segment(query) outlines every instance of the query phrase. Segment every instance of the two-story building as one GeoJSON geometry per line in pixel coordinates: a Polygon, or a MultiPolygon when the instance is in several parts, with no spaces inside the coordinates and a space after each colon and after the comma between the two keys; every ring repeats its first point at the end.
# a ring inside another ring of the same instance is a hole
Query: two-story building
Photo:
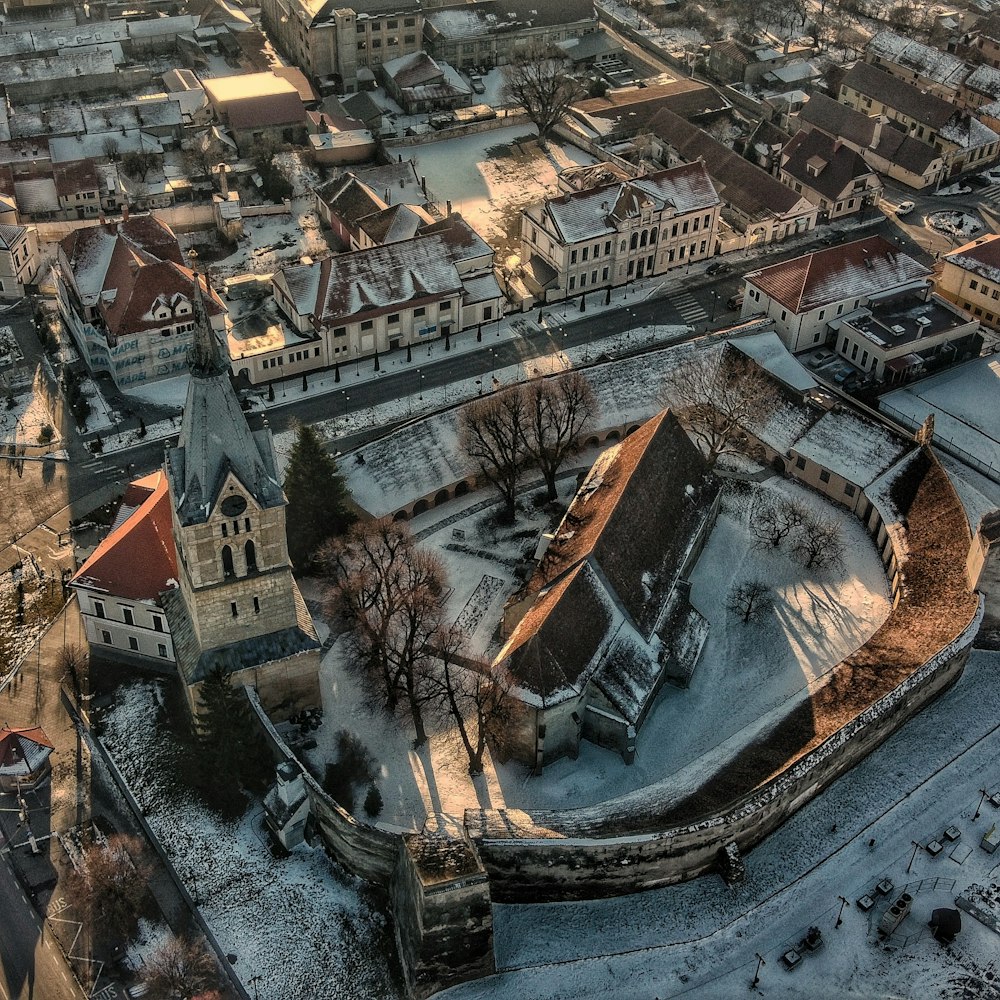
{"type": "Polygon", "coordinates": [[[932,93],[953,102],[971,68],[957,55],[924,44],[890,30],[876,32],[865,49],[865,60],[899,79],[914,85],[924,92],[932,93]]]}
{"type": "Polygon", "coordinates": [[[341,5],[332,0],[262,0],[261,13],[268,35],[289,60],[319,82],[323,92],[351,93],[374,85],[374,70],[384,62],[419,51],[423,48],[424,17],[419,0],[351,0],[350,5],[341,5]]]}
{"type": "Polygon", "coordinates": [[[427,111],[467,107],[472,104],[472,89],[453,68],[443,61],[439,62],[425,52],[421,51],[381,63],[379,75],[388,94],[401,106],[406,114],[412,115],[427,111]]]}
{"type": "Polygon", "coordinates": [[[973,115],[960,109],[952,102],[907,82],[872,64],[859,62],[846,74],[841,84],[838,98],[840,102],[867,115],[884,115],[904,129],[906,133],[930,144],[941,153],[948,175],[959,174],[969,169],[985,167],[1000,155],[1000,136],[973,115]]]}
{"type": "Polygon", "coordinates": [[[171,535],[171,507],[166,476],[161,470],[128,484],[111,530],[72,578],[71,585],[77,594],[81,616],[93,658],[127,662],[173,664],[175,656],[168,620],[161,602],[164,593],[178,586],[178,570],[175,549],[171,535]]]}
{"type": "Polygon", "coordinates": [[[254,383],[305,372],[450,337],[464,330],[500,319],[504,300],[493,270],[493,251],[458,214],[423,228],[415,238],[334,256],[321,261],[282,268],[272,279],[275,303],[291,330],[278,342],[272,338],[265,349],[233,360],[234,369],[254,383]]]}
{"type": "Polygon", "coordinates": [[[906,291],[926,290],[931,271],[879,235],[860,240],[824,249],[749,272],[745,276],[741,320],[763,315],[773,321],[775,330],[789,351],[794,353],[816,347],[828,341],[832,321],[881,299],[906,291]]]}
{"type": "Polygon", "coordinates": [[[704,163],[698,161],[634,179],[556,196],[523,211],[521,229],[525,284],[536,297],[545,301],[559,300],[579,292],[614,287],[645,277],[654,276],[713,255],[720,200],[704,163]]]}
{"type": "MultiPolygon", "coordinates": [[[[172,230],[153,216],[134,216],[126,220],[77,229],[60,241],[55,272],[59,312],[89,370],[109,373],[120,390],[185,372],[187,368],[187,355],[193,340],[194,320],[192,312],[193,272],[182,263],[181,249],[172,230]]],[[[225,307],[214,292],[208,295],[206,305],[212,326],[217,332],[225,332],[225,307]]]]}
{"type": "Polygon", "coordinates": [[[40,266],[39,248],[36,228],[27,226],[0,224],[0,300],[19,300],[24,296],[26,286],[34,282],[40,266]]]}
{"type": "Polygon", "coordinates": [[[878,204],[884,186],[875,172],[853,148],[819,130],[800,130],[783,148],[780,159],[779,176],[783,182],[804,195],[820,209],[820,221],[828,221],[857,214],[878,204]]]}
{"type": "Polygon", "coordinates": [[[306,136],[306,112],[298,90],[291,81],[273,72],[258,73],[205,79],[202,86],[219,122],[229,128],[238,147],[244,153],[250,152],[263,141],[276,144],[303,143],[306,136]]]}
{"type": "Polygon", "coordinates": [[[1000,236],[990,234],[960,246],[944,257],[940,271],[934,278],[936,292],[943,298],[956,304],[994,330],[1000,330],[1000,236]]]}

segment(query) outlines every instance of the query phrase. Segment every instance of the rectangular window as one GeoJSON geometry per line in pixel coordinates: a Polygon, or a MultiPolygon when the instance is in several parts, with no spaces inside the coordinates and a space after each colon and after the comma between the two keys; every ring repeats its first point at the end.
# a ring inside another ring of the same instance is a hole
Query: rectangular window
{"type": "Polygon", "coordinates": [[[819,311],[818,316],[818,320],[822,321],[824,319],[825,313],[825,309],[823,309],[819,311]]]}
{"type": "Polygon", "coordinates": [[[416,38],[415,34],[408,34],[404,36],[404,42],[409,45],[411,44],[415,44],[416,38]]]}
{"type": "Polygon", "coordinates": [[[259,614],[260,610],[260,605],[259,598],[255,596],[253,599],[254,614],[259,614]]]}
{"type": "Polygon", "coordinates": [[[611,241],[606,241],[604,249],[605,256],[610,255],[611,251],[611,241]]]}
{"type": "Polygon", "coordinates": [[[223,538],[228,537],[228,526],[226,523],[222,523],[221,528],[221,532],[223,538]]]}
{"type": "Polygon", "coordinates": [[[577,258],[578,254],[577,250],[572,250],[570,256],[570,264],[577,264],[577,258]]]}
{"type": "Polygon", "coordinates": [[[158,615],[152,615],[153,627],[155,631],[160,632],[164,632],[163,623],[163,619],[158,615]]]}
{"type": "Polygon", "coordinates": [[[446,313],[451,311],[452,304],[449,299],[448,301],[442,302],[439,307],[440,312],[446,313]]]}
{"type": "Polygon", "coordinates": [[[123,608],[122,611],[123,615],[123,619],[126,625],[133,626],[135,625],[133,610],[130,608],[123,608]]]}
{"type": "Polygon", "coordinates": [[[584,247],[582,250],[582,261],[584,262],[588,261],[589,253],[589,247],[584,247]]]}
{"type": "Polygon", "coordinates": [[[819,478],[822,483],[829,483],[830,479],[830,473],[826,470],[821,470],[819,478]]]}
{"type": "Polygon", "coordinates": [[[847,350],[849,342],[846,336],[843,339],[841,347],[841,353],[846,355],[847,350]]]}
{"type": "Polygon", "coordinates": [[[346,337],[347,333],[346,327],[340,327],[334,328],[333,333],[334,338],[341,338],[346,337]]]}
{"type": "Polygon", "coordinates": [[[583,272],[580,276],[580,288],[586,287],[587,283],[587,274],[583,272]]]}
{"type": "Polygon", "coordinates": [[[237,604],[235,601],[231,603],[231,614],[233,618],[238,617],[238,611],[237,604]]]}
{"type": "Polygon", "coordinates": [[[102,643],[106,645],[113,645],[111,634],[108,630],[102,630],[101,633],[102,639],[102,643]]]}
{"type": "Polygon", "coordinates": [[[569,290],[574,290],[576,286],[576,279],[574,275],[569,278],[569,282],[568,286],[569,290]]]}
{"type": "Polygon", "coordinates": [[[374,325],[372,319],[367,321],[362,321],[359,328],[363,331],[371,331],[374,325]]]}
{"type": "Polygon", "coordinates": [[[806,460],[803,456],[796,457],[796,468],[800,470],[804,469],[806,465],[806,460]]]}
{"type": "Polygon", "coordinates": [[[598,272],[596,269],[591,272],[591,284],[596,284],[598,279],[598,272]]]}
{"type": "Polygon", "coordinates": [[[852,497],[856,494],[856,489],[854,485],[846,483],[844,489],[845,494],[850,497],[852,497]]]}
{"type": "Polygon", "coordinates": [[[857,359],[859,349],[859,345],[855,343],[852,347],[851,360],[853,361],[857,359]]]}
{"type": "Polygon", "coordinates": [[[868,361],[869,357],[869,353],[867,350],[863,352],[861,360],[861,367],[867,370],[868,361]]]}
{"type": "Polygon", "coordinates": [[[786,310],[782,310],[780,315],[781,321],[785,321],[787,317],[787,313],[786,310]]]}
{"type": "Polygon", "coordinates": [[[133,651],[138,651],[139,647],[138,641],[136,637],[130,636],[128,640],[129,649],[133,651]]]}
{"type": "Polygon", "coordinates": [[[157,648],[158,650],[158,655],[163,658],[166,658],[168,655],[167,648],[166,644],[160,643],[157,648]]]}
{"type": "Polygon", "coordinates": [[[413,318],[421,318],[425,316],[425,307],[418,307],[413,310],[413,318]]]}
{"type": "Polygon", "coordinates": [[[403,20],[404,27],[414,27],[416,22],[414,17],[408,17],[403,20]]]}
{"type": "Polygon", "coordinates": [[[492,319],[493,307],[488,305],[483,307],[483,320],[488,321],[492,319]]]}
{"type": "Polygon", "coordinates": [[[395,324],[399,323],[400,316],[399,313],[388,314],[388,320],[387,320],[389,324],[395,324]]]}
{"type": "Polygon", "coordinates": [[[609,277],[609,268],[605,267],[602,271],[602,280],[607,281],[609,277]]]}
{"type": "Polygon", "coordinates": [[[673,224],[671,232],[671,238],[676,238],[678,233],[678,228],[677,224],[673,224]]]}
{"type": "Polygon", "coordinates": [[[396,30],[398,27],[398,20],[392,19],[394,20],[387,20],[385,27],[390,30],[396,30]]]}
{"type": "Polygon", "coordinates": [[[686,235],[689,230],[689,221],[684,221],[682,225],[682,235],[686,235]]]}
{"type": "Polygon", "coordinates": [[[249,518],[245,518],[244,523],[245,531],[250,533],[251,529],[251,522],[249,518]]]}
{"type": "Polygon", "coordinates": [[[95,616],[101,619],[105,618],[105,608],[103,602],[98,600],[94,600],[93,603],[95,616]]]}

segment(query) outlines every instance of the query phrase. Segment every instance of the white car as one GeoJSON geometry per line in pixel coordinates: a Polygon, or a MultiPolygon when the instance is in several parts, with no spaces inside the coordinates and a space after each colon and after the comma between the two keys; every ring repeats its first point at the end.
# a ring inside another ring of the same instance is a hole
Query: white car
{"type": "Polygon", "coordinates": [[[907,200],[902,202],[897,206],[895,215],[899,216],[905,216],[914,210],[916,204],[912,201],[907,200]]]}

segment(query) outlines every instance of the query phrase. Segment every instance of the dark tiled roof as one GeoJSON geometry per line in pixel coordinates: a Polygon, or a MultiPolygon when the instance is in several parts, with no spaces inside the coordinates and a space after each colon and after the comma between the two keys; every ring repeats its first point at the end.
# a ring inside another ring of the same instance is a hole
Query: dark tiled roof
{"type": "Polygon", "coordinates": [[[802,197],[762,169],[734,152],[696,126],[670,111],[660,111],[650,123],[651,131],[676,150],[681,157],[689,162],[699,159],[703,161],[723,201],[751,219],[761,218],[771,214],[782,215],[791,211],[802,197]]]}
{"type": "Polygon", "coordinates": [[[857,62],[842,80],[842,85],[880,102],[916,121],[936,129],[945,125],[957,111],[953,104],[931,93],[927,93],[879,68],[864,62],[857,62]]]}
{"type": "Polygon", "coordinates": [[[53,166],[53,177],[57,192],[60,196],[65,197],[88,191],[98,191],[100,186],[96,169],[93,161],[88,159],[53,166]]]}
{"type": "Polygon", "coordinates": [[[585,100],[575,104],[571,110],[592,117],[602,118],[614,122],[615,130],[632,132],[645,128],[658,111],[667,109],[687,119],[729,108],[729,102],[722,97],[710,86],[690,80],[680,80],[665,84],[642,89],[610,92],[607,96],[585,100]]]}
{"type": "Polygon", "coordinates": [[[348,226],[354,227],[360,219],[382,210],[385,206],[381,199],[365,184],[350,175],[347,179],[338,179],[320,189],[317,194],[327,205],[331,214],[348,226]]]}
{"type": "Polygon", "coordinates": [[[782,152],[782,170],[804,186],[811,188],[826,198],[835,201],[857,180],[872,174],[872,170],[855,150],[819,130],[801,130],[791,139],[782,152]],[[818,175],[813,172],[812,167],[819,167],[818,175]]]}

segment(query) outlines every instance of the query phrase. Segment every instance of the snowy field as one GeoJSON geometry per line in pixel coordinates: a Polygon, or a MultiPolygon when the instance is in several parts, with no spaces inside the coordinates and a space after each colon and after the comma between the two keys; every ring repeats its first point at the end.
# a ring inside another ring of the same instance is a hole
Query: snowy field
{"type": "Polygon", "coordinates": [[[523,208],[557,192],[557,172],[569,166],[594,163],[596,159],[582,150],[556,139],[549,140],[547,152],[539,149],[534,126],[526,124],[413,146],[396,148],[390,151],[412,161],[418,174],[426,178],[428,186],[441,199],[450,199],[453,208],[497,251],[497,265],[506,264],[508,256],[520,253],[520,213],[523,208]]]}
{"type": "Polygon", "coordinates": [[[501,975],[445,991],[448,1000],[582,1000],[628,1000],[678,997],[721,1000],[747,995],[759,954],[765,959],[757,995],[828,1000],[918,1000],[998,997],[998,936],[963,911],[961,935],[947,950],[934,941],[925,925],[933,907],[948,906],[972,884],[997,886],[1000,856],[982,851],[978,841],[1000,817],[1000,811],[986,801],[976,818],[981,788],[1000,789],[999,654],[976,652],[957,685],[911,721],[887,743],[792,818],[746,858],[747,878],[733,889],[715,875],[667,888],[604,901],[526,906],[494,906],[496,954],[501,975]],[[873,931],[882,912],[907,887],[914,897],[913,910],[890,947],[880,947],[873,931]],[[779,957],[803,937],[810,926],[820,927],[826,947],[805,956],[796,972],[785,972],[779,957]],[[895,888],[866,916],[855,902],[887,876],[895,888]],[[935,857],[920,848],[954,824],[961,837],[935,857]],[[848,900],[841,928],[836,926],[841,896],[848,900]]]}
{"type": "Polygon", "coordinates": [[[14,404],[12,408],[8,408],[9,397],[5,395],[0,398],[0,444],[9,444],[34,446],[40,443],[39,436],[44,427],[51,427],[54,433],[52,440],[53,445],[58,439],[58,429],[54,424],[52,415],[48,407],[41,368],[39,367],[30,386],[16,389],[12,397],[14,404]]]}
{"type": "Polygon", "coordinates": [[[116,707],[106,715],[103,740],[130,785],[149,807],[148,821],[192,895],[197,890],[203,914],[224,950],[238,955],[237,970],[244,983],[258,974],[259,1000],[335,1000],[392,1000],[399,995],[389,970],[393,948],[385,919],[365,885],[331,862],[322,850],[301,846],[284,859],[273,857],[261,827],[262,811],[256,803],[238,823],[222,823],[199,803],[177,791],[172,760],[177,751],[172,736],[159,721],[161,701],[154,682],[141,682],[119,692],[116,707]]]}
{"type": "Polygon", "coordinates": [[[950,442],[987,466],[1000,471],[1000,409],[996,406],[1000,387],[1000,358],[986,356],[952,368],[880,397],[880,408],[891,416],[899,412],[909,419],[911,426],[919,426],[930,412],[935,414],[935,440],[950,442]]]}

